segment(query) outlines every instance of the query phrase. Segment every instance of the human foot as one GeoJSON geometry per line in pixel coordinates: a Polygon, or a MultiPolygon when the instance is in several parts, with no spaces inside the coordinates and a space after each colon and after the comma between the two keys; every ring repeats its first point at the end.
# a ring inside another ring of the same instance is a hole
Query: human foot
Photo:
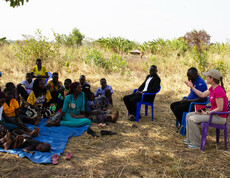
{"type": "Polygon", "coordinates": [[[42,117],[41,116],[41,112],[39,110],[37,117],[35,119],[34,125],[36,125],[37,126],[40,121],[42,117]]]}
{"type": "Polygon", "coordinates": [[[34,137],[38,137],[39,133],[39,128],[34,127],[32,131],[29,135],[30,136],[34,137]]]}
{"type": "Polygon", "coordinates": [[[55,122],[50,122],[46,124],[46,127],[59,126],[60,126],[60,120],[59,120],[55,122]]]}
{"type": "Polygon", "coordinates": [[[116,123],[119,117],[119,111],[116,111],[112,116],[112,122],[115,123],[116,123]]]}
{"type": "Polygon", "coordinates": [[[12,141],[11,140],[7,140],[3,145],[4,149],[7,150],[10,148],[12,141]]]}
{"type": "Polygon", "coordinates": [[[21,135],[19,135],[15,138],[14,143],[12,147],[14,149],[20,148],[23,143],[24,139],[25,138],[21,135]]]}

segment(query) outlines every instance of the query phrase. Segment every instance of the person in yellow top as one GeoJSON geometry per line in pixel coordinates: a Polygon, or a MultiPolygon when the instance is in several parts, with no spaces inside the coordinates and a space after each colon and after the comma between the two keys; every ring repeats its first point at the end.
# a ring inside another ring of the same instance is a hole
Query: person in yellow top
{"type": "MultiPolygon", "coordinates": [[[[4,103],[3,106],[2,121],[2,125],[5,127],[10,131],[15,130],[13,129],[19,128],[23,129],[23,130],[28,132],[32,132],[33,131],[26,127],[26,125],[20,120],[32,120],[31,118],[25,115],[21,114],[19,116],[19,106],[18,102],[14,99],[13,98],[13,93],[10,89],[6,88],[4,91],[5,97],[6,98],[4,103]]],[[[36,132],[39,130],[36,129],[34,130],[37,130],[36,132]]],[[[35,119],[37,119],[36,117],[35,119]]]]}
{"type": "Polygon", "coordinates": [[[32,74],[34,78],[41,78],[45,81],[46,78],[48,78],[48,72],[45,66],[42,66],[42,62],[41,59],[37,59],[36,62],[36,67],[35,65],[32,71],[32,74]]]}
{"type": "Polygon", "coordinates": [[[52,99],[50,92],[45,86],[43,79],[39,78],[38,78],[34,81],[33,90],[30,94],[27,100],[27,101],[30,105],[30,109],[34,110],[33,111],[33,112],[37,112],[37,114],[41,113],[42,117],[45,118],[49,117],[52,113],[49,109],[50,104],[50,100],[52,99]]]}
{"type": "Polygon", "coordinates": [[[52,106],[54,104],[56,107],[55,111],[57,111],[61,108],[63,104],[63,100],[59,100],[58,95],[59,97],[59,94],[63,96],[64,88],[64,87],[61,81],[57,80],[59,79],[59,76],[57,72],[54,72],[52,75],[52,80],[48,82],[48,85],[47,83],[46,88],[50,91],[51,95],[52,98],[50,102],[52,106]]]}

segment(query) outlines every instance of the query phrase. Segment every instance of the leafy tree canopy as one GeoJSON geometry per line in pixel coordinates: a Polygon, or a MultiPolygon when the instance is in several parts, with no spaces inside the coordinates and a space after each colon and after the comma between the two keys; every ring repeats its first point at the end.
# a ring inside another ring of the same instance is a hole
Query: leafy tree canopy
{"type": "Polygon", "coordinates": [[[202,44],[206,45],[210,43],[210,40],[211,36],[204,30],[196,31],[198,30],[194,30],[190,32],[188,32],[186,33],[184,37],[184,38],[188,43],[191,46],[197,46],[199,48],[200,45],[202,44]]]}
{"type": "Polygon", "coordinates": [[[28,0],[5,0],[6,2],[10,2],[10,6],[14,8],[14,7],[23,6],[25,1],[28,2],[30,1],[28,0]]]}

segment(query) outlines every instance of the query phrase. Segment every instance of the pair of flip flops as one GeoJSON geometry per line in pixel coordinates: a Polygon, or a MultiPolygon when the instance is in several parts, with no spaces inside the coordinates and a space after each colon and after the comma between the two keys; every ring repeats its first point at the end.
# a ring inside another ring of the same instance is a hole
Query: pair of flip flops
{"type": "MultiPolygon", "coordinates": [[[[57,165],[58,163],[59,155],[58,154],[54,154],[53,156],[52,154],[52,164],[57,165]]],[[[66,160],[70,160],[73,156],[73,154],[69,152],[67,152],[66,155],[66,160]]]]}

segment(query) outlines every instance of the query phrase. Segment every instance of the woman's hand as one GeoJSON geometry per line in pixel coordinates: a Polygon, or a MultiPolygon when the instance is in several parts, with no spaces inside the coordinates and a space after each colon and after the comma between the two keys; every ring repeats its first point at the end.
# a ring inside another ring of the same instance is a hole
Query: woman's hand
{"type": "Polygon", "coordinates": [[[71,117],[76,118],[84,118],[86,116],[79,114],[80,115],[73,114],[72,112],[70,113],[71,117]]]}
{"type": "Polygon", "coordinates": [[[188,87],[192,88],[193,87],[193,83],[190,81],[192,80],[188,81],[185,81],[185,83],[188,87]]]}
{"type": "Polygon", "coordinates": [[[201,110],[201,112],[197,112],[197,114],[202,115],[209,115],[209,112],[207,111],[201,110]]]}

